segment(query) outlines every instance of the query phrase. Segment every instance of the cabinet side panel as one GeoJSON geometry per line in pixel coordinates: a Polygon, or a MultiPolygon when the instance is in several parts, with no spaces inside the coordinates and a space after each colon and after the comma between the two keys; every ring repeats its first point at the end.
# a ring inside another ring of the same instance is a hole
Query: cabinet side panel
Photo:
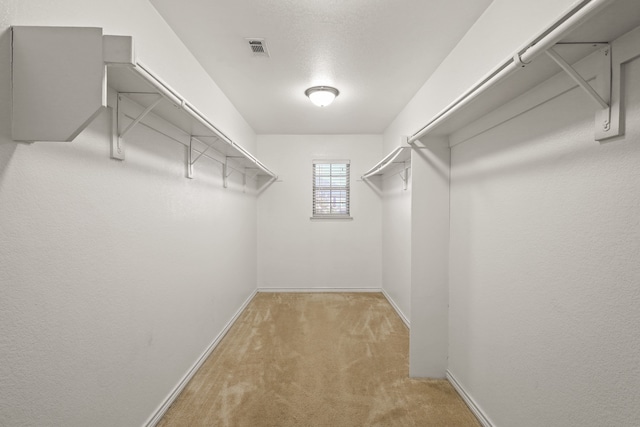
{"type": "Polygon", "coordinates": [[[96,28],[43,27],[13,27],[12,70],[13,101],[12,124],[12,139],[20,141],[70,141],[84,129],[106,103],[104,88],[105,69],[102,51],[102,29],[96,28]]]}

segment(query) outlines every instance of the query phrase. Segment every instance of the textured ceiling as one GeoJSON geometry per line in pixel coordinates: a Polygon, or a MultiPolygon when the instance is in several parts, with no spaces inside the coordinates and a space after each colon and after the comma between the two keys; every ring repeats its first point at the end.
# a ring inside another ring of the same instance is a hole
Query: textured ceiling
{"type": "Polygon", "coordinates": [[[174,0],[150,0],[256,132],[260,134],[308,134],[381,133],[392,121],[491,2],[487,0],[194,0],[178,2],[174,0]],[[305,88],[317,85],[336,86],[342,93],[331,106],[320,108],[313,105],[304,95],[305,88]],[[247,37],[265,38],[271,57],[253,57],[246,41],[247,37]]]}

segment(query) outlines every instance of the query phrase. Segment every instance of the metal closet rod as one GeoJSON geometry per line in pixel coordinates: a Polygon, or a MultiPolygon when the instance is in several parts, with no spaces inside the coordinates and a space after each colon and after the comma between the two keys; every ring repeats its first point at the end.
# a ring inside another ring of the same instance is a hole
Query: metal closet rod
{"type": "Polygon", "coordinates": [[[142,63],[136,62],[135,66],[130,68],[142,78],[153,86],[157,91],[171,102],[178,106],[212,132],[219,138],[235,149],[252,162],[260,169],[264,172],[273,177],[277,177],[277,175],[271,171],[245,149],[234,142],[214,125],[198,110],[184,99],[164,81],[154,74],[142,63]]]}
{"type": "Polygon", "coordinates": [[[546,51],[564,37],[577,26],[589,18],[614,0],[581,0],[571,10],[531,41],[522,49],[516,53],[479,82],[456,99],[446,107],[429,122],[409,138],[408,143],[413,143],[428,133],[435,127],[488,89],[520,68],[528,64],[538,56],[546,51]]]}

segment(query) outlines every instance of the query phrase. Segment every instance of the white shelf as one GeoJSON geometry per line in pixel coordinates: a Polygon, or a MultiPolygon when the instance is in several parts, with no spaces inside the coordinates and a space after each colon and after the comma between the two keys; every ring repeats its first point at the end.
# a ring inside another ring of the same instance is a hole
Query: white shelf
{"type": "MultiPolygon", "coordinates": [[[[640,25],[640,11],[637,0],[592,0],[584,9],[593,8],[593,12],[585,12],[584,17],[578,16],[560,21],[532,41],[528,47],[517,53],[527,63],[525,67],[514,66],[517,55],[496,66],[493,72],[476,84],[450,105],[437,114],[409,139],[411,143],[423,136],[451,136],[466,127],[475,126],[488,115],[492,115],[497,110],[505,110],[509,104],[528,92],[540,87],[555,76],[562,75],[564,80],[569,81],[557,64],[544,54],[551,47],[570,64],[580,63],[603,48],[604,44],[612,42],[640,25]]],[[[618,135],[612,130],[608,135],[596,129],[596,139],[601,140],[618,135]]],[[[603,79],[591,71],[592,75],[583,77],[587,80],[603,79]]],[[[560,90],[568,90],[578,85],[571,83],[560,90]]],[[[485,127],[492,126],[485,120],[485,127]]],[[[619,107],[611,104],[612,110],[619,107]]],[[[513,116],[523,111],[514,111],[513,116]]],[[[591,69],[595,60],[591,58],[591,69]]],[[[558,88],[564,85],[556,84],[558,88]]]]}
{"type": "Polygon", "coordinates": [[[226,135],[188,101],[141,63],[135,60],[132,37],[103,35],[101,28],[51,27],[12,27],[13,80],[12,136],[15,141],[72,141],[108,104],[108,87],[118,95],[113,109],[114,125],[112,148],[112,158],[124,160],[124,138],[130,129],[140,123],[164,133],[156,125],[166,122],[162,127],[171,127],[173,136],[168,137],[189,147],[188,176],[192,177],[193,165],[203,156],[222,162],[225,182],[228,167],[251,177],[265,176],[275,180],[276,175],[244,148],[226,135]],[[122,99],[127,98],[126,108],[122,99]],[[213,150],[219,155],[211,155],[213,150]]]}
{"type": "Polygon", "coordinates": [[[411,147],[407,145],[401,145],[392,151],[379,162],[362,175],[362,179],[367,179],[374,176],[381,176],[389,174],[393,174],[403,170],[410,166],[411,158],[411,147]]]}
{"type": "MultiPolygon", "coordinates": [[[[637,0],[591,0],[581,12],[570,18],[565,17],[534,40],[528,48],[518,53],[523,60],[528,51],[537,51],[534,61],[527,61],[526,67],[514,67],[515,57],[495,67],[494,71],[480,81],[434,117],[405,142],[412,144],[421,137],[427,136],[448,137],[450,145],[455,145],[532,108],[578,85],[564,74],[553,60],[545,55],[537,56],[552,47],[556,52],[579,71],[584,71],[584,80],[598,80],[596,89],[610,87],[608,98],[611,111],[596,109],[595,131],[596,139],[600,140],[620,135],[620,69],[622,64],[640,54],[640,11],[637,0]],[[608,46],[612,50],[610,64],[604,63],[613,75],[603,74],[603,52],[608,46]],[[602,126],[601,113],[610,114],[611,128],[605,132],[597,126],[602,126]]],[[[396,173],[410,163],[410,148],[406,147],[404,142],[361,176],[364,179],[396,173]]]]}
{"type": "Polygon", "coordinates": [[[108,66],[107,75],[107,81],[108,87],[137,105],[143,110],[150,106],[156,100],[158,96],[162,96],[160,103],[154,106],[152,110],[154,116],[165,121],[181,131],[186,139],[183,143],[187,145],[191,135],[195,159],[199,153],[204,152],[208,147],[228,159],[234,164],[236,170],[244,169],[249,176],[268,176],[276,179],[276,175],[261,162],[241,146],[233,141],[214,125],[201,113],[178,93],[151,72],[142,64],[138,62],[134,64],[108,66]]]}

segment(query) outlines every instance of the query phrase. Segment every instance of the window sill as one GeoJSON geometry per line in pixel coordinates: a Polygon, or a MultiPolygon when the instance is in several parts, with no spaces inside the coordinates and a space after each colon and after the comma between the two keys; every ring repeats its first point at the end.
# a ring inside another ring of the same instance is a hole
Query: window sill
{"type": "Polygon", "coordinates": [[[353,220],[353,217],[349,216],[341,216],[335,215],[337,216],[332,216],[326,215],[328,216],[314,216],[310,217],[310,220],[315,221],[320,221],[327,220],[332,221],[339,220],[348,221],[353,220]]]}

